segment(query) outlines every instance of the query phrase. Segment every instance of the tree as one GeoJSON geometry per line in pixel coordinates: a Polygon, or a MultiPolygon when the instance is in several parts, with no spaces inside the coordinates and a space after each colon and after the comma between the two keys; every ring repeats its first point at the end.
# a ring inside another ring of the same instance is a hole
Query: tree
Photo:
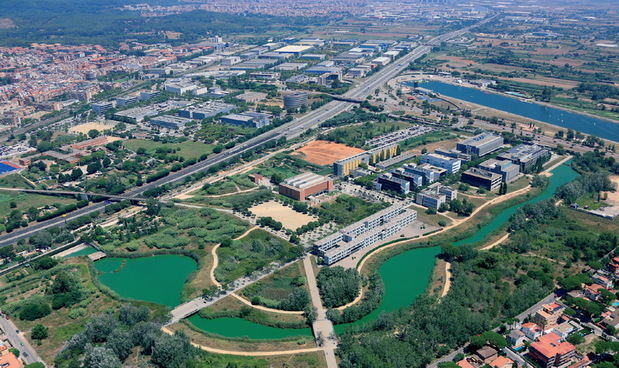
{"type": "Polygon", "coordinates": [[[95,129],[91,129],[88,133],[88,136],[91,138],[95,138],[99,136],[100,135],[99,131],[95,129]]]}
{"type": "Polygon", "coordinates": [[[86,353],[85,353],[83,366],[90,368],[121,368],[122,364],[120,360],[112,350],[106,347],[102,346],[98,346],[88,345],[86,348],[86,353]]]}
{"type": "Polygon", "coordinates": [[[133,342],[131,334],[129,332],[116,328],[108,337],[105,346],[114,352],[120,361],[125,361],[131,353],[133,346],[133,342]]]}
{"type": "Polygon", "coordinates": [[[172,336],[166,334],[162,334],[155,339],[151,357],[153,363],[163,368],[185,368],[188,360],[192,359],[195,354],[194,348],[192,347],[188,338],[182,332],[178,332],[172,336]]]}
{"type": "Polygon", "coordinates": [[[58,261],[51,257],[48,256],[38,259],[32,263],[34,269],[39,270],[47,270],[52,268],[58,264],[58,261]]]}
{"type": "Polygon", "coordinates": [[[317,281],[321,297],[326,307],[331,308],[343,305],[355,299],[358,295],[361,284],[361,277],[355,269],[345,269],[340,266],[334,267],[322,268],[318,274],[317,281]]]}
{"type": "Polygon", "coordinates": [[[577,333],[573,333],[569,335],[566,340],[571,343],[571,344],[576,345],[582,344],[585,340],[583,336],[581,334],[577,333]]]}
{"type": "Polygon", "coordinates": [[[31,334],[32,339],[36,340],[40,340],[44,339],[48,337],[48,328],[42,325],[42,324],[38,324],[32,327],[31,334]]]}
{"type": "Polygon", "coordinates": [[[102,167],[101,163],[98,160],[88,164],[87,169],[87,173],[89,174],[93,174],[100,170],[102,167]]]}
{"type": "Polygon", "coordinates": [[[159,201],[158,200],[153,198],[149,198],[146,203],[146,214],[150,216],[157,216],[159,213],[161,209],[161,205],[159,201]]]}
{"type": "Polygon", "coordinates": [[[44,230],[35,235],[31,238],[30,239],[30,243],[36,247],[36,248],[41,249],[49,248],[52,244],[53,240],[52,235],[46,230],[44,230]]]}
{"type": "Polygon", "coordinates": [[[51,309],[48,304],[44,303],[40,301],[30,301],[23,305],[20,311],[19,318],[22,320],[32,321],[46,316],[51,313],[51,309]]]}
{"type": "Polygon", "coordinates": [[[129,304],[125,304],[120,307],[119,316],[119,321],[124,324],[129,326],[133,326],[139,322],[147,321],[149,317],[149,311],[147,307],[143,306],[137,307],[129,304]]]}

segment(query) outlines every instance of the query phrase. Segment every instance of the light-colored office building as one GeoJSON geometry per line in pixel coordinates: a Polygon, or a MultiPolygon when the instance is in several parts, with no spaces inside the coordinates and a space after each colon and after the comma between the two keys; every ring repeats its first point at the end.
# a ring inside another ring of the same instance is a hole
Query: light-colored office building
{"type": "Polygon", "coordinates": [[[457,143],[456,149],[464,153],[479,157],[483,156],[492,152],[498,149],[503,145],[504,141],[503,137],[488,133],[483,133],[465,140],[461,142],[457,143]]]}
{"type": "Polygon", "coordinates": [[[425,154],[421,156],[421,163],[427,163],[431,165],[445,169],[450,173],[456,173],[460,170],[461,166],[461,160],[456,158],[449,157],[434,153],[428,153],[430,154],[425,154]]]}

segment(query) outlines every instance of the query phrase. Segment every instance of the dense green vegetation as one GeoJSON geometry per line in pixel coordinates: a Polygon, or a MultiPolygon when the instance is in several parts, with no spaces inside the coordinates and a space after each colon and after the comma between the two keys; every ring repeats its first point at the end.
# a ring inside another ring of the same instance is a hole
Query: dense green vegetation
{"type": "Polygon", "coordinates": [[[330,141],[343,144],[354,147],[363,148],[369,148],[365,145],[365,141],[372,138],[409,127],[409,124],[398,122],[365,122],[364,124],[338,128],[323,135],[319,135],[318,139],[330,141]]]}
{"type": "MultiPolygon", "coordinates": [[[[69,44],[94,43],[115,47],[119,42],[129,38],[148,43],[165,41],[162,31],[177,31],[183,34],[181,39],[173,41],[177,43],[193,41],[211,33],[222,34],[263,34],[273,31],[289,31],[300,30],[309,25],[314,25],[322,21],[317,18],[308,18],[276,17],[248,14],[242,17],[232,14],[201,11],[157,17],[142,17],[136,12],[122,11],[118,9],[124,5],[139,3],[139,1],[127,1],[115,0],[109,1],[51,0],[44,3],[34,0],[19,1],[11,0],[0,3],[0,14],[13,20],[18,26],[14,29],[0,29],[0,38],[2,46],[13,45],[25,46],[33,42],[59,42],[69,44]]],[[[148,4],[153,5],[172,5],[178,2],[171,0],[159,0],[148,4]]]]}
{"type": "Polygon", "coordinates": [[[117,250],[121,247],[130,251],[147,248],[160,249],[169,249],[190,246],[201,248],[208,244],[215,244],[239,235],[247,229],[247,224],[241,220],[226,214],[207,208],[198,210],[175,208],[164,208],[160,212],[139,214],[131,217],[122,219],[118,226],[105,229],[98,227],[90,234],[89,238],[99,243],[106,250],[117,250]]]}
{"type": "Polygon", "coordinates": [[[359,293],[361,286],[361,277],[355,269],[345,269],[340,266],[335,267],[325,267],[321,269],[317,277],[317,283],[319,288],[322,301],[327,308],[332,308],[344,305],[355,299],[359,293]]]}
{"type": "Polygon", "coordinates": [[[303,251],[302,247],[293,245],[285,241],[275,237],[262,230],[254,230],[247,236],[241,239],[228,242],[223,242],[218,250],[219,261],[219,265],[215,271],[215,275],[218,280],[223,283],[227,283],[244,276],[250,275],[252,272],[263,269],[271,263],[275,261],[285,262],[290,261],[302,255],[303,251]]]}

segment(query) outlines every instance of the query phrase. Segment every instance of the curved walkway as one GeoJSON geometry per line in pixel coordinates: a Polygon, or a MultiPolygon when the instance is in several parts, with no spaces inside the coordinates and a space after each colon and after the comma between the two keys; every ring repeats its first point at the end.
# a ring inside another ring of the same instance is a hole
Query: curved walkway
{"type": "Polygon", "coordinates": [[[229,193],[220,194],[214,195],[205,195],[202,197],[211,198],[217,198],[231,196],[245,193],[257,190],[260,187],[256,187],[245,190],[239,190],[235,192],[229,193]]]}
{"type": "MultiPolygon", "coordinates": [[[[252,352],[244,351],[235,351],[220,349],[202,345],[196,343],[190,342],[193,346],[205,351],[212,353],[220,354],[241,356],[262,357],[268,356],[289,355],[295,354],[316,352],[323,351],[323,348],[319,347],[311,348],[298,349],[277,351],[257,351],[252,352]]],[[[165,327],[162,327],[162,331],[167,334],[172,335],[175,333],[165,327]]]]}
{"type": "Polygon", "coordinates": [[[445,297],[448,293],[451,287],[452,283],[451,276],[452,278],[452,272],[451,270],[452,266],[450,262],[445,262],[445,270],[444,268],[445,274],[445,282],[440,296],[441,298],[445,297]]]}
{"type": "MultiPolygon", "coordinates": [[[[244,304],[254,308],[260,310],[267,312],[284,314],[297,315],[301,315],[305,312],[301,311],[289,311],[281,310],[253,304],[250,301],[236,293],[229,294],[234,297],[244,304]]],[[[221,283],[216,279],[215,275],[215,271],[217,267],[219,262],[218,258],[217,251],[221,244],[217,244],[212,248],[211,253],[213,261],[212,266],[210,272],[210,277],[211,281],[215,286],[220,287],[221,283]]],[[[259,226],[254,226],[233,240],[238,240],[243,238],[254,230],[259,229],[259,226]]]]}

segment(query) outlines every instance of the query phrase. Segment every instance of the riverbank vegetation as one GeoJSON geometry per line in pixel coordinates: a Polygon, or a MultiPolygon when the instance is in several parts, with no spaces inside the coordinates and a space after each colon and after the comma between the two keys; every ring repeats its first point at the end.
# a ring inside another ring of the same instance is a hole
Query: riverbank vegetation
{"type": "Polygon", "coordinates": [[[292,311],[304,311],[310,300],[305,275],[304,275],[302,262],[297,262],[277,271],[273,275],[254,283],[243,289],[240,293],[255,305],[260,305],[271,308],[292,311]]]}
{"type": "MultiPolygon", "coordinates": [[[[342,336],[339,352],[344,367],[379,365],[385,367],[424,366],[437,357],[464,343],[472,336],[491,329],[528,308],[553,290],[557,281],[572,274],[587,262],[598,259],[611,249],[617,246],[617,237],[604,228],[592,228],[564,209],[551,213],[547,211],[550,202],[543,201],[529,206],[511,219],[510,226],[513,230],[508,244],[488,251],[478,251],[471,244],[457,247],[445,245],[441,257],[452,263],[453,283],[449,293],[440,302],[435,298],[425,294],[419,297],[412,307],[382,317],[365,328],[342,336]],[[536,221],[529,221],[527,227],[511,226],[519,221],[523,214],[536,221]],[[532,249],[518,250],[527,238],[535,244],[532,249]],[[543,253],[551,249],[554,254],[543,253]],[[566,263],[559,261],[567,257],[566,263]]],[[[608,225],[616,231],[619,227],[615,222],[608,225]]]]}
{"type": "Polygon", "coordinates": [[[359,293],[361,286],[361,277],[355,269],[345,269],[339,265],[335,267],[323,267],[317,275],[317,282],[321,298],[326,308],[331,308],[338,307],[346,304],[354,300],[359,293]]]}

